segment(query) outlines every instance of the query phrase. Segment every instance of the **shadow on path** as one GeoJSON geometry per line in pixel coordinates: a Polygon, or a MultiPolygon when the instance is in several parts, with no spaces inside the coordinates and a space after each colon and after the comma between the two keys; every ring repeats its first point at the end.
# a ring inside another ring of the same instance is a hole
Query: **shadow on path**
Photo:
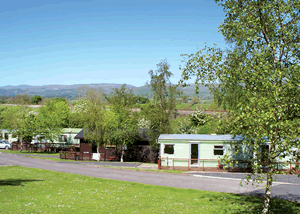
{"type": "Polygon", "coordinates": [[[0,186],[25,186],[23,185],[22,184],[22,183],[29,182],[33,182],[44,181],[42,180],[26,179],[3,179],[5,180],[0,180],[0,186]]]}

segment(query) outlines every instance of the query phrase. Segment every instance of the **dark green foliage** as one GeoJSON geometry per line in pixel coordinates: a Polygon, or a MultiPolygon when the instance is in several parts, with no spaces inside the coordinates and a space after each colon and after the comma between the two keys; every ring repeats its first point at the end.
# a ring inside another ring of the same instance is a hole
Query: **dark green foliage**
{"type": "Polygon", "coordinates": [[[39,104],[40,100],[41,102],[43,98],[41,96],[37,95],[36,95],[32,97],[32,104],[39,104]]]}
{"type": "Polygon", "coordinates": [[[151,142],[154,143],[158,136],[162,134],[172,133],[172,128],[170,122],[171,117],[176,117],[177,112],[176,107],[176,99],[182,94],[177,90],[178,86],[176,85],[171,85],[170,78],[173,74],[170,70],[170,66],[166,60],[162,60],[157,66],[157,71],[150,70],[149,73],[151,79],[150,83],[152,100],[148,105],[143,108],[143,113],[148,121],[150,121],[151,133],[149,133],[152,139],[151,142]]]}
{"type": "MultiPolygon", "coordinates": [[[[138,133],[138,125],[137,114],[131,110],[136,107],[136,97],[131,88],[130,90],[126,89],[126,85],[123,85],[120,89],[116,88],[109,94],[104,95],[109,104],[109,109],[114,115],[114,120],[115,122],[113,127],[112,125],[112,130],[110,130],[109,135],[111,136],[111,140],[116,144],[122,145],[122,149],[126,145],[130,145],[136,141],[136,137],[138,133]]],[[[121,163],[123,160],[124,150],[122,150],[121,159],[121,163]]]]}
{"type": "Polygon", "coordinates": [[[63,102],[67,103],[67,102],[66,98],[60,97],[57,97],[50,99],[54,102],[63,102]]]}
{"type": "Polygon", "coordinates": [[[137,103],[141,104],[145,104],[150,102],[149,98],[141,96],[138,96],[137,99],[137,103]]]}
{"type": "Polygon", "coordinates": [[[0,104],[3,104],[8,102],[9,98],[9,97],[5,95],[1,95],[3,96],[0,96],[0,104]]]}
{"type": "Polygon", "coordinates": [[[6,110],[6,106],[5,108],[0,108],[0,129],[3,128],[4,128],[2,122],[3,124],[3,117],[2,113],[6,110]]]}

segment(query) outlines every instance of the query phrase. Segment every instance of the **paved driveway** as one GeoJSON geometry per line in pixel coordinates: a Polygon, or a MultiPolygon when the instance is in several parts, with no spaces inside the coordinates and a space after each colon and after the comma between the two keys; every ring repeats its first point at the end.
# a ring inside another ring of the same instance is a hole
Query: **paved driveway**
{"type": "MultiPolygon", "coordinates": [[[[92,165],[106,166],[123,167],[136,167],[140,164],[138,163],[133,163],[127,162],[123,163],[117,162],[106,162],[88,161],[71,161],[69,162],[65,161],[61,161],[57,160],[57,163],[74,164],[92,165]]],[[[15,154],[11,153],[11,154],[24,157],[28,156],[39,157],[51,158],[55,158],[59,159],[59,155],[56,156],[52,155],[46,155],[28,154],[29,153],[23,154],[15,154]]]]}
{"type": "MultiPolygon", "coordinates": [[[[165,186],[184,188],[222,192],[234,193],[252,195],[260,195],[264,194],[264,190],[260,187],[256,187],[248,185],[244,187],[239,186],[240,179],[223,179],[208,177],[198,177],[191,175],[185,175],[165,173],[160,173],[146,172],[105,168],[101,168],[89,165],[69,164],[65,162],[57,163],[57,162],[28,158],[6,153],[0,153],[0,165],[19,165],[25,167],[29,167],[69,173],[79,174],[101,178],[118,180],[165,186]]],[[[290,199],[300,202],[300,185],[293,183],[274,183],[272,187],[272,197],[278,197],[284,199],[290,199]]]]}
{"type": "MultiPolygon", "coordinates": [[[[192,175],[198,177],[207,177],[223,179],[231,179],[240,180],[244,178],[246,178],[247,174],[251,175],[253,180],[253,175],[250,174],[252,173],[235,173],[219,172],[221,173],[215,172],[206,172],[204,173],[189,173],[192,175]]],[[[296,175],[274,175],[273,178],[277,178],[276,179],[275,183],[283,183],[296,184],[300,185],[300,178],[296,175]]],[[[263,180],[266,181],[265,177],[263,180]]],[[[299,194],[300,196],[300,193],[299,194]]]]}
{"type": "Polygon", "coordinates": [[[15,153],[17,154],[11,153],[12,154],[20,156],[29,156],[40,157],[55,158],[59,158],[59,155],[55,156],[57,155],[53,156],[55,155],[40,155],[27,153],[23,154],[15,153]]]}

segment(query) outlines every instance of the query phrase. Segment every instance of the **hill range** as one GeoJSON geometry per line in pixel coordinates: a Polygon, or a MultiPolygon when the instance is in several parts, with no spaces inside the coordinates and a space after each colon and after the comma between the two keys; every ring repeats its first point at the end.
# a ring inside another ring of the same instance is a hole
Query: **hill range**
{"type": "MultiPolygon", "coordinates": [[[[58,97],[62,97],[70,99],[75,99],[79,96],[81,89],[85,87],[88,88],[92,88],[96,89],[100,87],[107,93],[111,92],[115,88],[120,88],[123,84],[99,83],[101,84],[85,84],[63,85],[54,85],[32,86],[28,85],[10,86],[4,86],[0,87],[0,96],[6,95],[7,96],[14,96],[18,94],[23,94],[25,93],[31,95],[29,96],[39,95],[46,98],[58,97]]],[[[150,95],[151,93],[150,87],[146,85],[138,87],[131,85],[126,85],[126,87],[133,90],[136,95],[146,95],[144,94],[150,95]]],[[[191,85],[184,88],[180,88],[179,90],[182,90],[183,94],[193,96],[195,91],[195,84],[191,84],[191,85]]],[[[210,94],[209,89],[204,86],[200,86],[200,90],[199,97],[202,98],[213,98],[210,94]]]]}

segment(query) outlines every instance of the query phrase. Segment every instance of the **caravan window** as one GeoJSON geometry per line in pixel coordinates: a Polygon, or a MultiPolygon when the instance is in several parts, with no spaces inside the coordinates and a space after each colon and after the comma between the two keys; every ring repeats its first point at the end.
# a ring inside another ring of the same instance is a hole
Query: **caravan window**
{"type": "Polygon", "coordinates": [[[174,154],[174,145],[165,145],[164,149],[164,153],[167,154],[174,154]]]}
{"type": "Polygon", "coordinates": [[[67,135],[60,135],[59,140],[61,142],[67,142],[67,135]]]}
{"type": "Polygon", "coordinates": [[[224,153],[224,146],[222,145],[214,145],[214,155],[223,155],[224,153]]]}

